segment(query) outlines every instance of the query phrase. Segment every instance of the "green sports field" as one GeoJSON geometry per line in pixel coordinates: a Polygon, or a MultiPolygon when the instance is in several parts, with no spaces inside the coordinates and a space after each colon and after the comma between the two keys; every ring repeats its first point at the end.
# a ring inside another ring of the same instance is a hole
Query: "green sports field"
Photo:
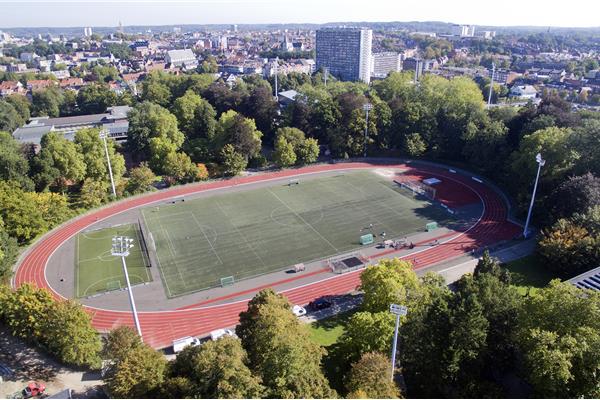
{"type": "Polygon", "coordinates": [[[84,297],[125,287],[126,283],[120,258],[111,255],[112,237],[119,235],[127,236],[134,239],[134,247],[130,250],[130,254],[126,259],[130,283],[133,285],[153,280],[148,270],[146,257],[141,249],[138,228],[134,225],[124,225],[95,231],[79,233],[77,237],[76,266],[76,297],[84,297]]]}
{"type": "Polygon", "coordinates": [[[215,195],[204,198],[142,209],[144,221],[154,240],[159,265],[167,296],[173,297],[219,285],[221,278],[231,276],[238,280],[286,268],[297,263],[325,258],[360,247],[359,240],[361,229],[373,224],[373,233],[386,232],[388,238],[400,237],[424,229],[426,223],[432,221],[442,222],[449,217],[442,209],[402,194],[396,184],[369,171],[343,173],[333,177],[301,179],[298,185],[279,184],[269,187],[215,195]]]}

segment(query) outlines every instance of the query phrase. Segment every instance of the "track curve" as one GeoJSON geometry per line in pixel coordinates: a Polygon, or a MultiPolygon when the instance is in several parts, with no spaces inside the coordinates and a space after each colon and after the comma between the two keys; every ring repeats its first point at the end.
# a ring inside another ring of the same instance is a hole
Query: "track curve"
{"type": "MultiPolygon", "coordinates": [[[[441,245],[425,249],[419,253],[416,269],[423,268],[459,256],[471,248],[477,248],[515,237],[520,227],[508,221],[507,207],[500,195],[486,185],[461,174],[453,173],[447,169],[419,164],[390,163],[386,164],[361,162],[321,165],[236,178],[229,180],[183,186],[121,201],[70,221],[57,228],[32,245],[17,267],[13,281],[14,288],[29,281],[39,287],[49,289],[55,297],[63,297],[50,286],[45,277],[46,264],[54,252],[62,243],[88,226],[121,212],[178,196],[233,186],[328,171],[373,168],[408,168],[416,172],[443,177],[456,181],[472,190],[483,202],[484,210],[480,219],[464,233],[440,241],[441,245]]],[[[215,305],[204,305],[198,304],[171,311],[140,312],[139,316],[145,342],[156,348],[167,347],[174,339],[185,336],[201,336],[215,329],[236,325],[240,312],[246,308],[247,300],[215,305]]],[[[360,270],[282,291],[294,304],[304,304],[323,295],[345,294],[355,289],[359,282],[360,270]]],[[[99,309],[85,306],[86,310],[91,313],[93,326],[100,331],[107,331],[117,326],[124,325],[135,326],[130,312],[99,309]]],[[[406,256],[412,260],[415,256],[406,256]]]]}

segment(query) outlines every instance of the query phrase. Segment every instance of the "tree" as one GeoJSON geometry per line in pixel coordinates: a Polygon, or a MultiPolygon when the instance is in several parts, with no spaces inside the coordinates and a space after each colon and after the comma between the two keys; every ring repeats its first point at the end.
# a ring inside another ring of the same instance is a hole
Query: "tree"
{"type": "Polygon", "coordinates": [[[199,67],[201,73],[217,73],[218,71],[218,65],[216,59],[212,56],[208,56],[201,64],[199,67]]]}
{"type": "Polygon", "coordinates": [[[427,145],[419,133],[411,133],[405,137],[404,150],[409,156],[414,157],[418,157],[424,154],[427,149],[427,145]]]}
{"type": "Polygon", "coordinates": [[[247,366],[247,356],[238,339],[231,337],[223,337],[216,341],[210,341],[199,347],[188,347],[179,354],[171,367],[172,373],[177,377],[186,377],[190,382],[188,392],[184,394],[191,397],[212,398],[258,398],[262,396],[264,389],[259,378],[255,377],[247,366]]]}
{"type": "Polygon", "coordinates": [[[361,274],[361,283],[360,288],[364,293],[364,297],[362,305],[363,310],[374,313],[377,312],[388,312],[390,304],[402,304],[410,306],[413,301],[421,296],[418,292],[419,286],[419,281],[409,262],[398,259],[385,259],[380,261],[377,265],[367,267],[361,274]]]}
{"type": "Polygon", "coordinates": [[[600,178],[595,177],[592,173],[588,173],[584,175],[570,177],[553,190],[549,198],[548,204],[551,205],[552,215],[556,218],[566,218],[570,217],[576,212],[588,209],[600,203],[600,178]]]}
{"type": "MultiPolygon", "coordinates": [[[[100,182],[110,182],[110,179],[106,157],[106,152],[103,141],[100,137],[100,133],[98,129],[81,129],[75,133],[74,141],[79,151],[83,156],[83,160],[85,164],[85,177],[100,182]]],[[[106,147],[110,161],[114,180],[116,185],[120,182],[125,171],[125,161],[123,156],[117,153],[114,141],[106,138],[106,147]]]]}
{"type": "Polygon", "coordinates": [[[133,195],[142,193],[153,190],[155,189],[153,184],[156,180],[156,176],[148,166],[147,163],[141,163],[139,167],[133,168],[129,170],[129,178],[127,182],[126,190],[129,194],[133,195]]]}
{"type": "Polygon", "coordinates": [[[28,283],[21,286],[14,291],[8,292],[6,297],[2,297],[3,302],[2,307],[2,316],[6,325],[10,330],[12,335],[34,343],[43,343],[45,323],[46,322],[54,301],[51,294],[46,289],[39,289],[28,283]]]}
{"type": "Polygon", "coordinates": [[[284,136],[278,136],[275,142],[275,146],[273,154],[273,159],[276,165],[281,168],[290,166],[295,164],[296,160],[296,155],[292,144],[287,142],[284,136]]]}
{"type": "Polygon", "coordinates": [[[575,214],[571,219],[560,219],[550,227],[543,230],[538,245],[538,250],[550,270],[557,272],[562,276],[570,277],[588,270],[600,262],[600,230],[593,224],[585,224],[600,217],[600,206],[597,206],[580,215],[575,214]]]}
{"type": "Polygon", "coordinates": [[[102,358],[109,361],[109,372],[110,370],[110,366],[122,362],[127,356],[129,352],[138,347],[142,346],[142,342],[136,332],[127,326],[121,326],[110,331],[104,340],[104,344],[102,354],[102,358]]]}
{"type": "Polygon", "coordinates": [[[60,108],[63,102],[63,95],[57,87],[51,87],[43,90],[37,90],[32,93],[33,115],[38,116],[58,117],[60,113],[60,108]]]}
{"type": "Polygon", "coordinates": [[[191,160],[187,154],[180,152],[171,152],[166,155],[164,162],[164,166],[162,170],[165,174],[180,182],[194,182],[198,177],[199,171],[196,165],[191,160]]]}
{"type": "Polygon", "coordinates": [[[92,69],[92,75],[97,82],[103,83],[107,83],[113,81],[117,79],[119,75],[119,71],[114,67],[110,65],[95,65],[92,69]]]}
{"type": "Polygon", "coordinates": [[[26,96],[21,95],[17,94],[12,94],[6,97],[5,96],[5,101],[13,106],[18,113],[24,121],[27,121],[30,117],[31,108],[31,104],[26,96]]]}
{"type": "Polygon", "coordinates": [[[261,81],[266,84],[255,86],[252,90],[242,106],[242,110],[244,114],[251,118],[256,122],[256,126],[259,131],[264,133],[268,139],[271,139],[273,134],[275,120],[278,115],[278,104],[275,100],[272,94],[272,87],[265,81],[261,81]]]}
{"type": "MultiPolygon", "coordinates": [[[[65,190],[66,186],[79,182],[85,177],[86,167],[83,155],[79,152],[76,144],[63,137],[60,133],[54,132],[50,132],[42,137],[41,144],[41,151],[36,157],[42,161],[37,165],[43,165],[47,168],[56,170],[56,175],[53,181],[47,183],[51,186],[63,191],[65,190]]],[[[34,176],[34,180],[36,180],[39,188],[41,183],[43,189],[43,183],[39,176],[34,176]]]]}
{"type": "Polygon", "coordinates": [[[158,352],[145,344],[141,344],[128,351],[123,360],[116,365],[114,373],[109,378],[105,378],[109,391],[113,397],[120,398],[145,398],[151,396],[158,391],[164,379],[164,375],[166,370],[166,361],[162,353],[158,352]]]}
{"type": "Polygon", "coordinates": [[[216,112],[207,100],[203,99],[192,91],[188,90],[183,96],[176,99],[173,105],[173,113],[177,118],[179,125],[187,140],[202,138],[211,140],[214,136],[216,127],[216,112]]]}
{"type": "Polygon", "coordinates": [[[44,317],[43,338],[49,351],[54,354],[62,361],[68,364],[79,366],[85,366],[93,368],[99,368],[101,363],[100,354],[102,347],[100,338],[98,334],[91,324],[91,316],[83,309],[81,305],[71,300],[55,301],[48,314],[44,317]]]}
{"type": "Polygon", "coordinates": [[[116,105],[118,100],[116,94],[107,86],[103,84],[93,84],[91,85],[87,85],[80,89],[77,95],[77,103],[82,113],[87,114],[97,114],[106,112],[107,108],[116,105]]]}
{"type": "MultiPolygon", "coordinates": [[[[288,148],[289,156],[294,152],[294,157],[287,157],[295,159],[290,165],[294,163],[299,164],[304,164],[311,163],[316,161],[319,153],[319,148],[317,140],[312,138],[305,138],[305,134],[300,129],[291,127],[282,127],[277,130],[276,135],[276,143],[275,141],[276,149],[281,137],[291,146],[291,153],[288,148]]],[[[284,146],[281,142],[282,150],[289,146],[284,146]]]]}
{"type": "Polygon", "coordinates": [[[0,132],[0,179],[7,181],[12,181],[17,182],[22,189],[27,190],[33,190],[33,183],[28,176],[29,168],[29,163],[25,156],[19,143],[7,132],[0,132]]]}
{"type": "Polygon", "coordinates": [[[246,160],[258,154],[261,148],[261,141],[262,133],[256,129],[256,126],[253,119],[246,118],[242,115],[232,110],[222,114],[218,122],[217,134],[215,138],[215,143],[217,148],[221,149],[227,144],[231,144],[237,153],[243,156],[246,160]]]}
{"type": "Polygon", "coordinates": [[[12,132],[24,124],[25,120],[19,114],[13,105],[5,101],[0,101],[0,131],[5,131],[12,132]]]}
{"type": "Polygon", "coordinates": [[[19,253],[19,247],[16,239],[8,235],[4,228],[4,223],[0,218],[0,282],[6,282],[12,273],[12,267],[16,260],[19,253]]]}
{"type": "Polygon", "coordinates": [[[258,293],[248,304],[248,309],[240,314],[240,324],[236,327],[236,332],[249,356],[249,364],[254,372],[261,377],[269,397],[288,398],[293,397],[316,398],[331,397],[335,394],[329,387],[328,383],[320,368],[321,359],[324,353],[323,349],[312,341],[290,309],[291,305],[283,296],[277,294],[269,288],[258,293]]]}
{"type": "Polygon", "coordinates": [[[511,157],[512,184],[517,188],[521,189],[521,201],[526,202],[530,194],[520,188],[528,188],[530,184],[535,178],[537,170],[537,164],[534,159],[537,153],[543,154],[543,158],[547,161],[541,172],[541,179],[544,187],[550,187],[562,179],[572,168],[578,155],[568,144],[571,133],[571,129],[552,127],[537,131],[532,134],[524,136],[520,144],[519,150],[513,153],[511,157]]]}
{"type": "Polygon", "coordinates": [[[135,106],[128,116],[129,121],[128,140],[127,144],[130,150],[143,159],[147,159],[151,156],[159,157],[167,154],[172,151],[176,151],[182,144],[184,140],[184,135],[179,131],[176,117],[167,110],[160,106],[149,102],[144,102],[135,106]],[[166,151],[165,153],[152,151],[150,141],[154,138],[160,138],[160,143],[155,143],[155,150],[161,149],[166,146],[174,150],[166,151]]]}
{"type": "Polygon", "coordinates": [[[223,165],[224,174],[234,176],[239,174],[245,169],[247,165],[247,161],[244,156],[236,151],[233,145],[227,143],[222,149],[220,153],[220,157],[223,165]]]}
{"type": "Polygon", "coordinates": [[[528,380],[533,386],[537,396],[571,398],[587,397],[594,398],[600,396],[600,390],[598,386],[597,372],[600,368],[600,319],[597,314],[600,307],[600,295],[590,289],[583,297],[581,290],[570,284],[554,280],[546,287],[529,296],[519,314],[519,322],[518,343],[523,355],[528,380]]]}
{"type": "Polygon", "coordinates": [[[390,361],[388,357],[380,353],[371,352],[363,354],[359,361],[353,364],[347,386],[349,393],[348,398],[400,398],[400,393],[397,386],[391,378],[390,361]],[[365,396],[358,396],[362,394],[365,396]]]}
{"type": "Polygon", "coordinates": [[[83,183],[80,192],[80,203],[83,208],[89,209],[98,207],[102,204],[107,201],[107,194],[108,184],[104,182],[100,182],[89,178],[86,178],[83,183]]]}
{"type": "Polygon", "coordinates": [[[142,99],[144,102],[148,102],[164,107],[168,107],[171,103],[171,99],[172,95],[170,89],[165,83],[161,82],[156,78],[154,78],[154,75],[150,75],[150,77],[145,80],[142,85],[142,99]]]}

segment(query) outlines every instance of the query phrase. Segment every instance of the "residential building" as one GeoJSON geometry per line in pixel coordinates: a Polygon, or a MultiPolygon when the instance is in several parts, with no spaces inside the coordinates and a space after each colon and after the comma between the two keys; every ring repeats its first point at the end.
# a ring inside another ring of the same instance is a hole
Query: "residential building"
{"type": "Polygon", "coordinates": [[[533,99],[537,97],[537,91],[534,86],[528,85],[514,85],[510,90],[509,97],[516,97],[524,99],[533,99]]]}
{"type": "Polygon", "coordinates": [[[107,130],[110,138],[120,141],[125,141],[127,137],[128,125],[127,114],[132,108],[128,106],[117,106],[108,108],[106,113],[98,114],[54,118],[42,117],[31,118],[27,124],[15,130],[12,135],[18,142],[34,144],[38,148],[42,137],[49,132],[57,132],[61,133],[69,140],[73,140],[76,132],[81,129],[88,128],[101,128],[107,130]]]}
{"type": "Polygon", "coordinates": [[[0,82],[0,97],[3,97],[8,96],[14,94],[25,94],[26,90],[24,88],[22,83],[18,81],[3,81],[5,82],[0,82]]]}
{"type": "Polygon", "coordinates": [[[180,50],[172,50],[168,51],[165,57],[165,61],[173,67],[182,67],[185,69],[189,69],[196,68],[198,64],[198,60],[194,53],[189,49],[184,49],[180,50]]]}
{"type": "Polygon", "coordinates": [[[575,277],[567,280],[572,284],[581,289],[586,289],[595,291],[600,292],[600,267],[590,270],[575,277]]]}
{"type": "Polygon", "coordinates": [[[323,28],[316,31],[316,69],[327,69],[328,73],[341,80],[348,81],[354,81],[361,80],[369,84],[371,74],[371,62],[372,30],[368,29],[354,28],[323,28]]]}
{"type": "Polygon", "coordinates": [[[84,28],[84,36],[87,37],[91,37],[92,35],[92,29],[91,27],[88,27],[84,28]]]}
{"type": "Polygon", "coordinates": [[[372,55],[372,71],[371,76],[375,78],[384,78],[391,72],[396,72],[401,70],[402,66],[401,57],[399,53],[393,52],[385,52],[381,53],[376,53],[372,55]]]}
{"type": "Polygon", "coordinates": [[[36,53],[26,52],[22,52],[19,57],[21,61],[26,62],[32,62],[39,57],[36,53]]]}

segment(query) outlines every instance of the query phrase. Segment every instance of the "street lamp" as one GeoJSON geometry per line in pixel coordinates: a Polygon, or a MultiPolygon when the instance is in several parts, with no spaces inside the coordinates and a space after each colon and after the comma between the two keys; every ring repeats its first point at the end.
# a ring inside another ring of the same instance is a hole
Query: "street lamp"
{"type": "Polygon", "coordinates": [[[364,157],[366,158],[367,157],[367,153],[368,133],[369,113],[369,112],[373,107],[374,106],[370,103],[366,103],[363,105],[363,109],[366,113],[365,137],[364,146],[364,157]]]}
{"type": "Polygon", "coordinates": [[[103,141],[106,156],[111,185],[112,189],[113,196],[116,200],[117,194],[116,196],[116,191],[114,181],[112,170],[111,163],[108,151],[106,139],[108,133],[106,130],[102,130],[101,132],[100,130],[100,137],[103,141]]]}
{"type": "Polygon", "coordinates": [[[121,257],[123,269],[126,281],[129,297],[130,302],[133,314],[134,320],[138,335],[142,338],[142,333],[140,323],[138,318],[137,311],[129,278],[125,258],[129,255],[129,251],[133,246],[133,239],[123,236],[115,236],[112,240],[112,246],[111,253],[113,256],[117,256],[121,257]]]}
{"type": "Polygon", "coordinates": [[[394,378],[394,372],[396,360],[398,333],[400,322],[400,316],[406,316],[408,310],[406,306],[394,304],[390,304],[390,312],[396,315],[396,321],[394,337],[393,342],[392,354],[391,377],[392,382],[394,378]]]}
{"type": "Polygon", "coordinates": [[[541,169],[541,167],[545,165],[546,160],[543,160],[541,155],[539,152],[536,156],[536,161],[538,164],[538,168],[536,177],[533,190],[531,201],[529,208],[527,217],[523,233],[524,238],[526,239],[529,233],[529,225],[533,207],[537,188],[539,178],[541,169]]]}

